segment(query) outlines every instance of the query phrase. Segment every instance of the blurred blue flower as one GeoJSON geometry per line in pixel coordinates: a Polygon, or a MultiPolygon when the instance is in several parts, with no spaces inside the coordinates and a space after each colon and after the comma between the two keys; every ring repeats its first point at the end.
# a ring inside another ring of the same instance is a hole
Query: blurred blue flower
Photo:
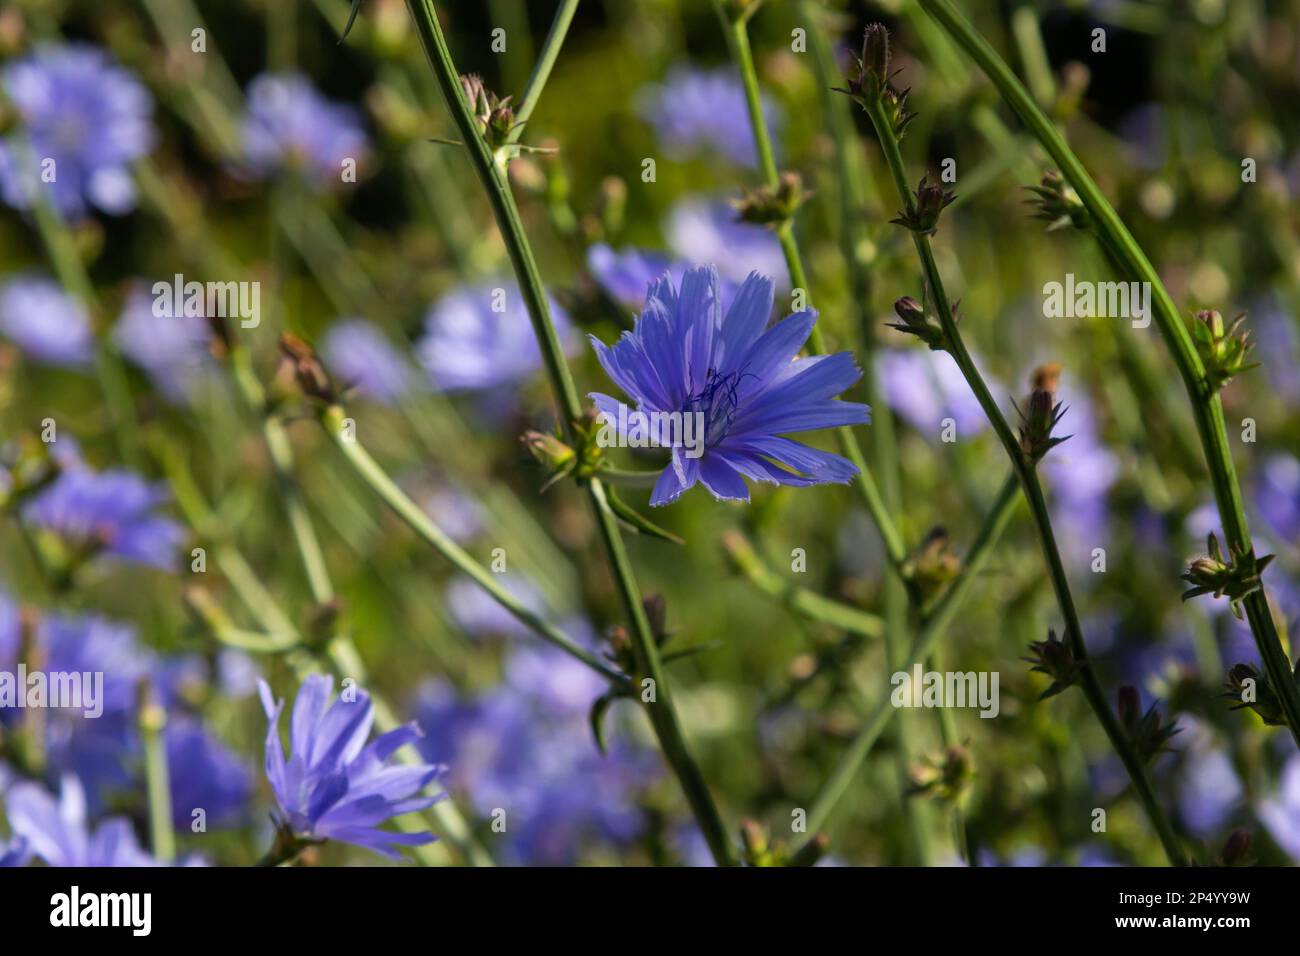
{"type": "MultiPolygon", "coordinates": [[[[978,434],[988,427],[988,421],[956,363],[947,353],[918,349],[886,349],[880,350],[876,362],[876,369],[885,399],[901,418],[928,439],[936,442],[941,438],[945,419],[952,419],[958,440],[978,434]]],[[[990,390],[996,395],[1005,391],[999,383],[985,375],[990,390]]]]}
{"type": "Polygon", "coordinates": [[[484,515],[482,507],[472,498],[451,484],[439,484],[418,492],[415,496],[424,511],[439,528],[458,544],[463,544],[478,536],[484,529],[484,515]]]}
{"type": "Polygon", "coordinates": [[[1226,750],[1216,744],[1211,729],[1196,719],[1184,714],[1178,719],[1183,732],[1179,737],[1182,760],[1177,773],[1178,784],[1175,789],[1179,816],[1189,832],[1201,839],[1212,838],[1241,806],[1244,790],[1226,750]]]}
{"type": "Polygon", "coordinates": [[[68,295],[52,280],[37,275],[19,275],[10,278],[0,291],[0,333],[14,342],[34,360],[48,364],[66,367],[87,366],[93,358],[94,339],[87,312],[75,299],[68,295]]]}
{"type": "MultiPolygon", "coordinates": [[[[1077,569],[1091,569],[1093,549],[1107,544],[1110,513],[1108,495],[1120,472],[1119,459],[1102,441],[1093,403],[1086,391],[1061,383],[1055,398],[1067,408],[1057,433],[1070,438],[1044,458],[1040,468],[1047,477],[1051,493],[1052,520],[1058,534],[1064,559],[1077,569]]],[[[1089,572],[1081,580],[1092,581],[1096,577],[1089,572]]]]}
{"type": "Polygon", "coordinates": [[[27,842],[32,853],[48,865],[58,867],[147,867],[159,864],[140,847],[129,820],[122,817],[107,818],[92,830],[88,825],[85,795],[81,785],[74,775],[63,777],[60,797],[57,801],[39,784],[27,782],[14,784],[6,793],[6,810],[12,832],[27,842]]]}
{"type": "MultiPolygon", "coordinates": [[[[1261,363],[1270,382],[1285,402],[1293,406],[1300,401],[1300,339],[1292,316],[1280,306],[1275,295],[1269,293],[1252,302],[1248,311],[1248,322],[1257,345],[1253,354],[1261,363]]],[[[1295,190],[1300,193],[1300,183],[1295,190]]]]}
{"type": "Polygon", "coordinates": [[[170,782],[173,823],[178,830],[189,830],[194,820],[194,811],[202,808],[207,827],[238,823],[247,807],[253,784],[252,773],[235,754],[194,719],[187,717],[173,717],[168,720],[163,734],[170,782]]]}
{"type": "MultiPolygon", "coordinates": [[[[727,69],[709,71],[678,65],[670,71],[663,84],[653,84],[642,89],[637,96],[639,112],[654,127],[669,156],[678,160],[689,158],[703,151],[719,153],[734,163],[754,168],[758,161],[757,149],[749,117],[744,89],[739,76],[727,69]]],[[[779,116],[773,104],[764,97],[762,106],[767,123],[774,136],[779,116]]]]}
{"type": "MultiPolygon", "coordinates": [[[[418,359],[429,375],[436,389],[448,392],[486,390],[518,382],[541,368],[542,360],[523,297],[514,281],[501,281],[460,288],[443,297],[430,308],[425,320],[425,333],[416,347],[418,359]]],[[[562,347],[570,355],[577,343],[566,312],[551,299],[550,311],[562,347]]]]}
{"type": "Polygon", "coordinates": [[[1293,546],[1300,540],[1300,460],[1288,453],[1280,452],[1269,456],[1255,472],[1254,493],[1254,510],[1259,515],[1271,534],[1293,546]]]}
{"type": "Polygon", "coordinates": [[[21,837],[16,837],[9,841],[0,841],[0,868],[9,868],[25,866],[31,858],[31,853],[26,840],[21,837]]]}
{"type": "Polygon", "coordinates": [[[343,385],[356,389],[359,394],[385,405],[396,405],[408,394],[416,383],[414,372],[404,355],[400,352],[375,324],[362,319],[343,319],[331,326],[322,343],[322,354],[332,375],[343,385]]]}
{"type": "Polygon", "coordinates": [[[738,285],[746,280],[751,271],[772,277],[779,289],[789,289],[788,270],[780,244],[774,233],[765,227],[740,221],[736,210],[726,202],[697,199],[684,199],[673,206],[664,225],[664,231],[670,246],[679,259],[692,264],[713,263],[721,278],[738,285]]]}
{"type": "Polygon", "coordinates": [[[128,788],[134,783],[139,744],[135,716],[137,683],[152,672],[156,662],[153,654],[139,644],[132,626],[98,617],[53,612],[38,619],[35,637],[35,654],[45,672],[102,675],[101,715],[91,718],[78,709],[47,710],[43,736],[47,762],[54,771],[76,775],[79,787],[87,787],[92,810],[101,807],[115,791],[128,788]]]}
{"type": "Polygon", "coordinates": [[[591,841],[624,846],[641,834],[646,821],[639,805],[639,793],[658,775],[658,763],[650,752],[611,736],[606,756],[597,751],[586,719],[592,703],[605,690],[604,682],[581,663],[549,645],[521,645],[507,659],[504,683],[476,695],[461,695],[443,681],[427,682],[418,696],[417,713],[426,734],[421,746],[426,759],[449,763],[448,789],[466,795],[477,813],[487,819],[505,812],[504,851],[497,856],[514,865],[570,865],[591,841]]]}
{"type": "Polygon", "coordinates": [[[29,210],[39,189],[47,189],[53,205],[68,220],[85,217],[88,204],[110,214],[119,215],[133,210],[137,198],[129,164],[149,152],[156,138],[151,119],[152,101],[147,91],[128,70],[114,64],[104,52],[84,43],[59,46],[42,45],[27,57],[6,67],[0,85],[22,120],[22,131],[0,146],[0,195],[9,206],[29,210]],[[45,169],[52,169],[53,180],[46,182],[45,169]],[[25,131],[26,143],[16,141],[25,131]]]}
{"type": "MultiPolygon", "coordinates": [[[[835,399],[855,383],[861,374],[850,353],[795,358],[816,324],[816,312],[799,312],[767,328],[774,297],[773,281],[752,272],[724,317],[720,306],[718,273],[712,266],[687,270],[679,293],[667,275],[652,289],[634,327],[611,348],[592,336],[592,344],[605,371],[637,404],[639,413],[699,414],[705,424],[701,454],[693,456],[681,442],[672,446],[672,461],[655,486],[650,505],[667,505],[701,480],[716,499],[750,500],[744,479],[796,486],[849,482],[858,470],[848,459],[779,436],[783,434],[869,422],[868,406],[835,399]]],[[[590,393],[598,409],[610,422],[633,421],[623,403],[603,393],[590,393]]],[[[662,429],[654,434],[656,445],[669,447],[662,429]]]]}
{"type": "MultiPolygon", "coordinates": [[[[690,264],[679,260],[672,260],[666,255],[651,251],[632,248],[620,252],[603,243],[596,243],[589,247],[587,257],[588,268],[593,277],[610,298],[639,312],[644,306],[648,290],[667,272],[678,286],[690,264]]],[[[719,280],[722,306],[725,313],[737,292],[737,284],[722,276],[719,280]]]]}
{"type": "Polygon", "coordinates": [[[360,167],[368,152],[368,142],[359,117],[350,107],[332,102],[316,91],[307,77],[297,73],[261,74],[252,80],[247,92],[248,110],[243,129],[244,145],[244,169],[257,178],[268,178],[282,171],[301,172],[318,187],[323,189],[343,183],[344,162],[351,159],[360,167]]]}
{"type": "MultiPolygon", "coordinates": [[[[528,638],[533,632],[509,612],[477,583],[467,576],[459,575],[448,584],[444,597],[448,613],[459,628],[472,637],[501,637],[513,639],[528,638]]],[[[545,599],[531,582],[518,574],[501,574],[498,582],[530,611],[545,616],[547,609],[545,599]]]]}
{"type": "Polygon", "coordinates": [[[368,694],[356,691],[354,700],[343,696],[331,703],[333,677],[312,673],[303,682],[293,708],[290,733],[291,755],[286,761],[277,726],[284,701],[275,701],[264,681],[258,686],[269,723],[265,748],[265,771],[286,823],[298,837],[333,839],[365,847],[390,858],[401,858],[396,847],[428,844],[436,839],[431,832],[397,833],[378,828],[391,818],[427,808],[444,795],[424,796],[419,794],[439,774],[441,767],[425,765],[390,765],[387,759],[403,746],[416,742],[422,736],[415,724],[404,725],[367,742],[373,722],[373,709],[368,694]]]}
{"type": "Polygon", "coordinates": [[[170,497],[164,485],[151,483],[127,469],[111,469],[97,473],[84,465],[73,464],[62,471],[52,484],[24,506],[24,518],[35,526],[56,533],[77,547],[83,547],[93,553],[170,570],[176,567],[178,550],[184,538],[184,530],[178,522],[155,513],[170,497]]]}
{"type": "Polygon", "coordinates": [[[1284,766],[1277,791],[1258,802],[1256,809],[1258,817],[1276,843],[1296,862],[1300,864],[1300,756],[1292,755],[1284,766]]]}
{"type": "Polygon", "coordinates": [[[179,405],[191,400],[200,386],[211,379],[214,366],[210,350],[211,331],[204,317],[187,315],[155,315],[153,297],[141,284],[135,284],[129,291],[113,332],[114,339],[124,355],[147,374],[164,397],[179,405]]]}

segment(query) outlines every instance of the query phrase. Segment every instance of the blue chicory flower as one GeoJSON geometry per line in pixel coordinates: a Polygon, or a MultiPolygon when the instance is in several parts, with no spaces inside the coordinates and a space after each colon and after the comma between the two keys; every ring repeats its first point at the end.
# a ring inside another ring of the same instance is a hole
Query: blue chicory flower
{"type": "MultiPolygon", "coordinates": [[[[488,390],[515,383],[531,375],[542,367],[542,356],[536,341],[523,297],[513,281],[483,283],[459,289],[445,296],[431,307],[425,318],[425,333],[417,345],[418,360],[430,376],[435,389],[448,392],[488,390]]],[[[548,303],[557,334],[566,353],[571,353],[577,342],[566,312],[552,300],[548,303]]]]}
{"type": "Polygon", "coordinates": [[[58,867],[154,867],[159,863],[142,849],[129,821],[123,817],[108,817],[92,830],[88,825],[85,795],[80,782],[75,776],[68,775],[63,778],[60,796],[57,800],[38,784],[29,782],[16,783],[6,793],[6,811],[12,831],[28,845],[32,853],[48,865],[58,867]]]}
{"type": "Polygon", "coordinates": [[[413,369],[402,354],[375,324],[362,319],[342,319],[330,327],[323,340],[321,353],[332,375],[343,385],[356,389],[359,394],[385,405],[397,405],[411,390],[415,384],[413,369]]]}
{"type": "MultiPolygon", "coordinates": [[[[731,70],[703,70],[679,65],[671,70],[663,83],[649,86],[638,94],[638,103],[642,116],[653,125],[669,156],[675,159],[687,159],[705,150],[720,154],[734,163],[752,168],[757,166],[758,156],[743,86],[738,76],[731,70]]],[[[770,130],[779,124],[779,115],[772,103],[764,97],[763,110],[770,130]]]]}
{"type": "Polygon", "coordinates": [[[1271,533],[1283,542],[1294,543],[1300,541],[1300,460],[1288,453],[1280,452],[1269,456],[1256,471],[1256,479],[1254,485],[1254,502],[1255,510],[1271,533]]]}
{"type": "MultiPolygon", "coordinates": [[[[651,505],[666,505],[701,480],[717,499],[750,500],[745,479],[797,486],[849,482],[858,471],[848,460],[780,436],[784,434],[869,422],[869,408],[864,404],[837,401],[835,397],[855,383],[861,374],[849,353],[795,358],[817,322],[816,312],[799,312],[767,328],[774,297],[772,280],[751,272],[724,318],[721,308],[718,273],[713,266],[687,270],[679,292],[667,275],[648,291],[646,306],[633,327],[611,348],[592,336],[592,344],[605,371],[637,404],[637,413],[697,414],[704,424],[702,453],[697,455],[680,441],[670,446],[663,430],[651,437],[661,447],[672,447],[672,462],[659,479],[651,498],[651,505]]],[[[610,423],[638,421],[621,401],[600,393],[590,394],[600,414],[610,423]]]]}
{"type": "Polygon", "coordinates": [[[391,818],[427,808],[446,795],[422,796],[421,791],[436,778],[442,768],[430,765],[390,765],[388,760],[399,748],[418,741],[422,734],[415,724],[404,725],[367,742],[375,716],[369,696],[359,691],[352,700],[344,695],[330,704],[334,678],[314,673],[303,681],[293,708],[290,733],[291,753],[286,760],[277,725],[285,702],[274,700],[266,682],[259,682],[259,692],[269,722],[265,746],[265,771],[287,826],[300,838],[333,839],[361,846],[391,858],[401,858],[396,847],[428,844],[436,838],[431,832],[397,833],[378,828],[391,818]]]}
{"type": "Polygon", "coordinates": [[[19,275],[10,278],[0,291],[0,333],[14,342],[32,359],[46,364],[65,367],[84,367],[93,359],[94,339],[87,311],[73,298],[66,294],[58,284],[47,278],[35,275],[19,275]]]}
{"type": "Polygon", "coordinates": [[[350,107],[332,102],[316,91],[307,77],[298,73],[261,74],[250,83],[248,91],[248,112],[244,125],[244,168],[255,177],[264,179],[283,171],[301,171],[317,187],[324,189],[344,183],[345,162],[350,160],[360,166],[368,153],[368,141],[359,117],[350,107]]]}
{"type": "Polygon", "coordinates": [[[1202,839],[1208,839],[1220,830],[1241,805],[1245,791],[1228,755],[1215,741],[1211,728],[1194,718],[1183,714],[1178,722],[1183,731],[1180,737],[1181,761],[1177,775],[1176,798],[1180,818],[1191,834],[1202,839]]]}
{"type": "Polygon", "coordinates": [[[145,87],[127,70],[113,63],[103,51],[87,44],[41,45],[29,56],[6,67],[0,85],[21,119],[21,131],[0,146],[0,197],[13,208],[31,209],[38,189],[44,189],[58,212],[67,219],[84,219],[90,206],[116,216],[133,210],[137,198],[129,164],[149,152],[156,138],[151,119],[152,101],[145,87]]]}

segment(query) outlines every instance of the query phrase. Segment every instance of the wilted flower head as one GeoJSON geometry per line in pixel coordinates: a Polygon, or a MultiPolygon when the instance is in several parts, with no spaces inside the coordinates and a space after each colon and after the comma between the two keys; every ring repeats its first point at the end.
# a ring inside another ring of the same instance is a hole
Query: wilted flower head
{"type": "Polygon", "coordinates": [[[79,780],[69,774],[63,778],[60,798],[56,801],[39,783],[23,782],[13,785],[6,794],[6,810],[10,826],[16,836],[25,842],[32,853],[48,865],[58,867],[147,867],[159,864],[140,847],[129,821],[123,817],[107,818],[92,830],[88,824],[85,795],[79,780]]]}
{"type": "Polygon", "coordinates": [[[422,734],[414,724],[403,725],[367,743],[373,721],[373,707],[367,694],[358,691],[352,701],[341,697],[331,704],[333,677],[312,673],[303,682],[294,705],[291,723],[291,755],[286,761],[277,724],[285,702],[274,700],[269,687],[261,681],[258,688],[269,723],[266,739],[265,770],[287,827],[297,839],[333,839],[365,847],[388,857],[399,858],[396,847],[428,844],[436,838],[430,833],[395,833],[378,828],[391,818],[427,808],[442,797],[421,795],[421,791],[436,778],[441,768],[427,765],[391,765],[388,760],[400,747],[416,742],[422,734]]]}
{"type": "Polygon", "coordinates": [[[350,160],[360,166],[368,151],[368,142],[359,118],[351,108],[329,101],[315,90],[308,78],[297,73],[259,75],[251,83],[248,90],[248,111],[243,130],[245,168],[258,178],[266,178],[285,170],[301,170],[320,188],[342,184],[345,161],[350,160]]]}
{"type": "Polygon", "coordinates": [[[1052,684],[1039,696],[1039,700],[1047,699],[1060,693],[1075,683],[1080,675],[1082,664],[1075,657],[1070,645],[1058,639],[1054,631],[1049,630],[1047,641],[1030,642],[1031,655],[1023,659],[1032,664],[1031,671],[1048,675],[1052,680],[1052,684]]]}
{"type": "Polygon", "coordinates": [[[137,285],[131,289],[113,331],[114,338],[123,354],[146,372],[162,394],[173,402],[184,403],[194,395],[196,387],[209,377],[213,369],[211,349],[211,330],[204,318],[190,315],[155,315],[153,299],[143,286],[137,285]]]}
{"type": "MultiPolygon", "coordinates": [[[[639,94],[640,114],[653,125],[669,156],[675,159],[685,159],[706,150],[721,154],[734,163],[752,168],[757,165],[758,156],[743,87],[739,77],[731,70],[708,71],[679,66],[670,71],[664,83],[648,87],[639,94]]],[[[765,99],[763,109],[770,130],[778,125],[779,116],[773,104],[765,99]]]]}
{"type": "Polygon", "coordinates": [[[175,521],[157,514],[157,509],[169,499],[164,485],[151,483],[125,468],[96,472],[83,464],[75,463],[60,473],[53,483],[24,506],[24,518],[34,526],[55,533],[73,548],[80,557],[103,555],[169,570],[175,567],[178,548],[184,537],[183,527],[175,521]]]}
{"type": "Polygon", "coordinates": [[[323,340],[321,351],[331,372],[345,388],[354,388],[362,395],[386,405],[395,405],[407,395],[415,384],[415,376],[407,360],[375,324],[362,319],[344,319],[331,326],[323,340]]]}
{"type": "Polygon", "coordinates": [[[0,333],[14,342],[34,360],[48,364],[68,367],[87,366],[93,358],[94,340],[87,311],[74,298],[66,294],[58,284],[46,278],[33,275],[21,275],[10,278],[0,291],[0,333]]]}
{"type": "Polygon", "coordinates": [[[500,97],[485,86],[480,76],[475,73],[460,76],[461,86],[478,125],[479,131],[491,148],[496,149],[506,144],[515,125],[515,116],[511,103],[512,96],[500,97]]]}
{"type": "Polygon", "coordinates": [[[128,70],[113,64],[103,51],[83,43],[60,46],[45,45],[4,69],[1,86],[22,120],[21,137],[0,144],[0,194],[8,205],[21,209],[31,209],[38,189],[43,189],[64,218],[79,219],[86,215],[88,204],[114,216],[128,212],[135,207],[136,195],[129,164],[150,151],[156,136],[151,120],[152,103],[149,94],[128,70]],[[44,182],[42,163],[53,162],[54,179],[44,182]]]}
{"type": "MultiPolygon", "coordinates": [[[[514,283],[504,281],[463,288],[445,296],[431,307],[425,318],[425,334],[416,346],[417,358],[429,374],[435,388],[444,391],[469,391],[491,389],[517,382],[541,368],[542,360],[522,294],[514,283]]],[[[576,343],[566,312],[553,299],[550,303],[551,316],[562,345],[569,351],[576,343]]]]}
{"type": "MultiPolygon", "coordinates": [[[[868,422],[868,406],[834,399],[862,375],[849,353],[797,358],[818,317],[812,311],[797,312],[767,329],[774,296],[772,280],[751,272],[724,317],[715,267],[689,269],[678,290],[666,275],[648,292],[646,306],[633,328],[611,348],[593,337],[591,341],[606,372],[637,404],[638,412],[687,416],[704,426],[698,455],[678,441],[672,446],[672,461],[656,485],[650,504],[668,504],[700,480],[718,499],[750,500],[744,479],[799,486],[850,481],[858,471],[848,460],[779,436],[783,434],[868,422]]],[[[618,399],[592,392],[598,410],[610,423],[639,420],[618,399]]],[[[652,437],[655,444],[670,447],[662,431],[652,437]]]]}
{"type": "Polygon", "coordinates": [[[773,278],[780,288],[789,288],[788,271],[779,241],[770,230],[750,223],[740,222],[734,209],[727,202],[711,202],[689,199],[680,202],[671,209],[665,225],[665,233],[672,249],[681,259],[693,264],[711,263],[717,268],[720,278],[738,285],[753,271],[773,278]]]}
{"type": "Polygon", "coordinates": [[[1158,710],[1158,702],[1154,702],[1144,713],[1141,709],[1141,699],[1138,689],[1130,685],[1120,687],[1118,694],[1118,717],[1121,726],[1139,756],[1145,760],[1150,760],[1160,753],[1169,749],[1169,743],[1172,737],[1181,732],[1174,721],[1165,722],[1158,710]]]}
{"type": "Polygon", "coordinates": [[[1064,405],[1056,401],[1056,392],[1059,382],[1061,367],[1058,363],[1050,363],[1036,369],[1031,378],[1031,391],[1025,410],[1020,412],[1021,422],[1019,433],[1021,450],[1030,462],[1037,462],[1052,448],[1067,440],[1069,436],[1055,437],[1054,430],[1066,411],[1064,405]]]}

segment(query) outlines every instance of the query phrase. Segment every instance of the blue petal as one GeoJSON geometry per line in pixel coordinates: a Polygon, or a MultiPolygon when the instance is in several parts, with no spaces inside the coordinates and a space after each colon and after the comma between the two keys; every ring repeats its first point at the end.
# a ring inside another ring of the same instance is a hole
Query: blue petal
{"type": "Polygon", "coordinates": [[[748,502],[750,498],[748,489],[743,479],[727,461],[722,453],[714,451],[708,454],[701,460],[700,471],[700,479],[717,500],[738,500],[748,502]]]}
{"type": "Polygon", "coordinates": [[[720,340],[716,350],[715,364],[722,373],[734,371],[738,363],[755,343],[766,327],[771,315],[774,298],[774,284],[771,279],[752,271],[737,292],[723,322],[720,340]]]}

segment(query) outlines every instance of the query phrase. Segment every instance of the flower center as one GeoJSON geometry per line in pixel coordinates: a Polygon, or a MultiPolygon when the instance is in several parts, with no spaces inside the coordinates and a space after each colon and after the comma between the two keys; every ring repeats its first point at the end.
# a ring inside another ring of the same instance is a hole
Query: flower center
{"type": "Polygon", "coordinates": [[[704,442],[706,446],[715,445],[725,438],[737,413],[739,404],[738,394],[743,372],[739,370],[722,375],[716,369],[709,369],[704,386],[700,391],[686,400],[682,410],[685,414],[702,414],[704,426],[704,442]]]}

